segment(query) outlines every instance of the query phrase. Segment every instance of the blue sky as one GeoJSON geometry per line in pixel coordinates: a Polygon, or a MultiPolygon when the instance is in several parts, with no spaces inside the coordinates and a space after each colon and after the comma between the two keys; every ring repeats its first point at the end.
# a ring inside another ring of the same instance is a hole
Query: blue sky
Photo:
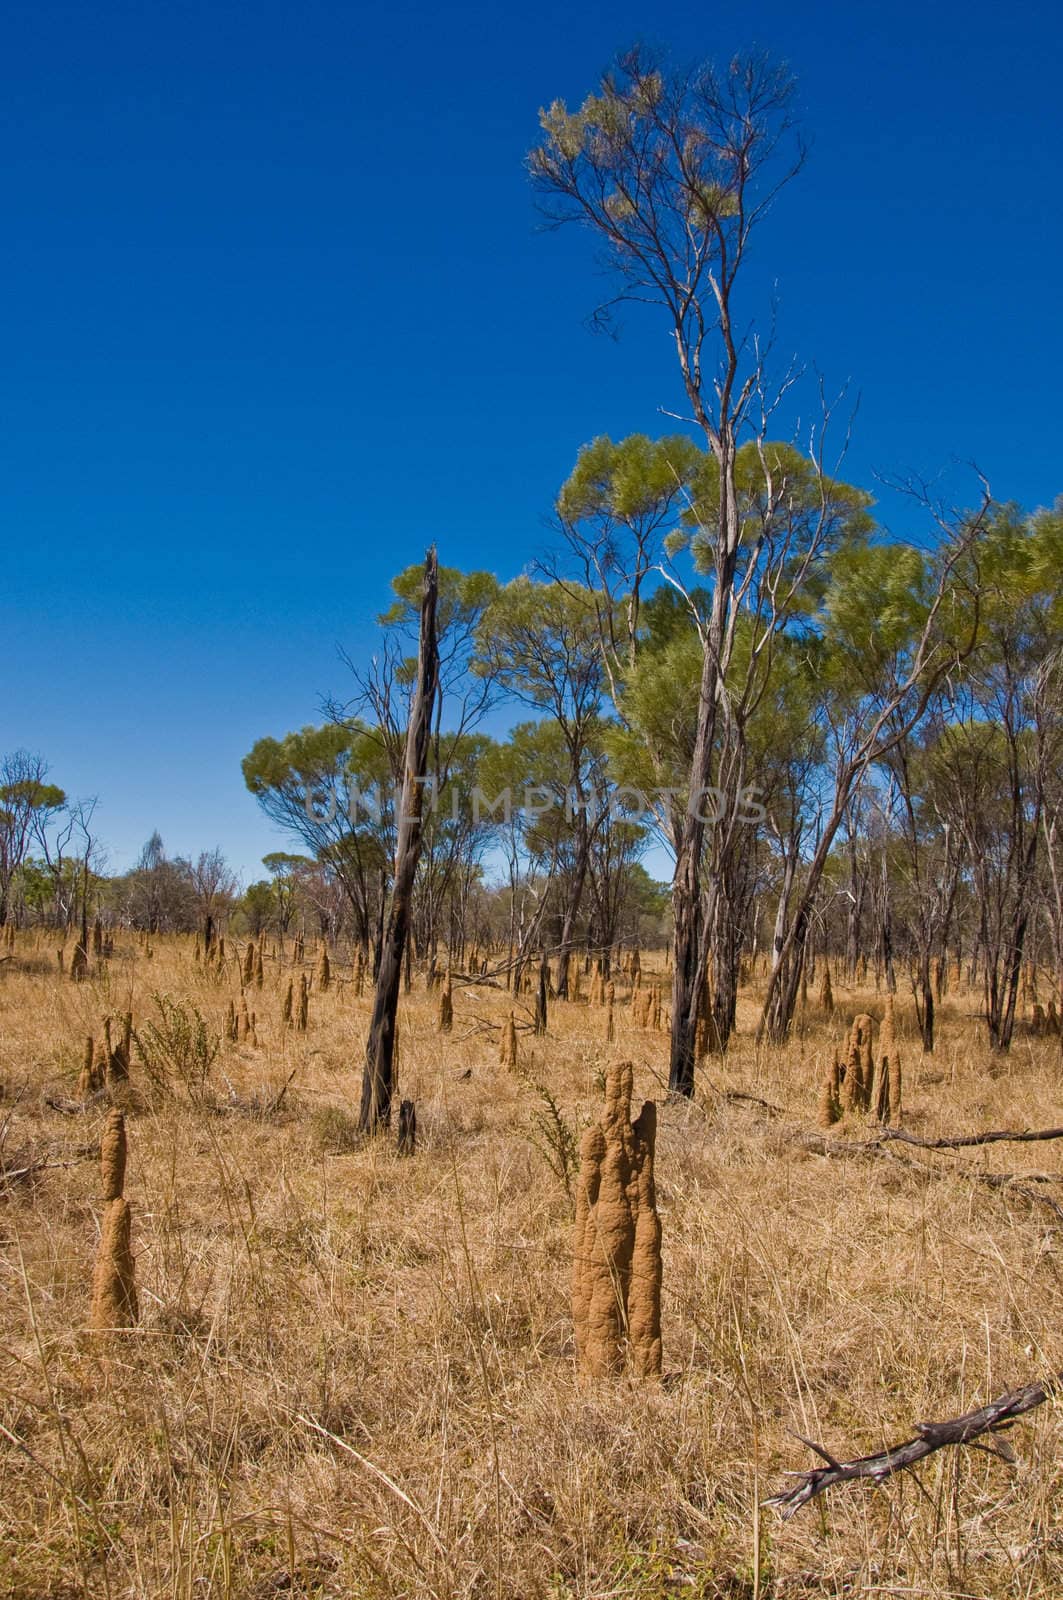
{"type": "MultiPolygon", "coordinates": [[[[589,334],[584,319],[603,291],[587,239],[540,231],[522,165],[543,102],[581,99],[619,47],[643,37],[686,62],[758,44],[793,65],[811,157],[758,238],[755,287],[778,295],[781,345],[861,397],[846,475],[873,489],[873,472],[937,471],[974,459],[1000,496],[1036,506],[1060,493],[1058,388],[1063,352],[1059,303],[1062,18],[1046,4],[749,5],[714,10],[700,5],[366,6],[302,3],[61,4],[18,0],[5,8],[0,55],[0,284],[4,321],[0,398],[0,634],[4,667],[0,747],[41,750],[70,794],[99,796],[98,824],[118,870],[157,826],[171,854],[220,845],[248,879],[278,840],[242,787],[239,760],[258,736],[316,720],[320,696],[346,687],[336,647],[364,656],[391,577],[436,539],[443,562],[515,574],[544,546],[544,518],[580,444],[599,432],[668,431],[659,408],[679,404],[668,339],[656,321],[631,316],[618,343],[589,334]]],[[[900,533],[911,512],[886,494],[882,512],[900,533]]]]}

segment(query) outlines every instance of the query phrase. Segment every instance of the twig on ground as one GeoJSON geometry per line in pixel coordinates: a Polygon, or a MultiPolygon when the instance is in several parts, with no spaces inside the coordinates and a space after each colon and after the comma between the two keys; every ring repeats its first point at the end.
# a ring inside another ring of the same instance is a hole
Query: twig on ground
{"type": "MultiPolygon", "coordinates": [[[[769,1498],[763,1503],[776,1509],[783,1520],[788,1520],[804,1505],[833,1485],[867,1478],[877,1485],[896,1472],[909,1468],[945,1446],[969,1444],[985,1433],[994,1433],[1010,1424],[1019,1416],[1039,1406],[1056,1393],[1063,1379],[1063,1373],[1058,1373],[1047,1379],[1008,1391],[990,1404],[953,1419],[915,1424],[915,1437],[878,1453],[840,1462],[823,1447],[795,1433],[796,1437],[828,1464],[805,1472],[785,1474],[802,1480],[795,1488],[769,1498]]],[[[1013,1459],[1010,1452],[998,1448],[996,1452],[1006,1460],[1013,1459]]]]}

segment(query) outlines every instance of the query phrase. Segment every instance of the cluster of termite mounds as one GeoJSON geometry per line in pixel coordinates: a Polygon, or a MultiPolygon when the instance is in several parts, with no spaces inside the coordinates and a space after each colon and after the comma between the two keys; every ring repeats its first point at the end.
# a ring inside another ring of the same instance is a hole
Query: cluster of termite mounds
{"type": "Polygon", "coordinates": [[[89,1034],[85,1039],[82,1066],[77,1080],[76,1095],[84,1103],[107,1088],[113,1089],[129,1080],[133,1023],[131,1013],[126,1013],[122,1020],[121,1033],[117,1042],[112,1041],[111,1018],[104,1019],[102,1038],[96,1040],[89,1034]]]}
{"type": "Polygon", "coordinates": [[[636,1377],[655,1377],[661,1374],[661,1226],[656,1204],[654,1173],[656,1106],[646,1101],[634,1122],[631,1118],[633,1071],[631,1062],[617,1062],[606,1073],[605,1106],[601,1119],[585,1131],[581,1141],[573,1246],[572,1297],[577,1363],[580,1375],[595,1377],[619,1373],[626,1368],[636,1377]]]}
{"type": "Polygon", "coordinates": [[[1054,1000],[1049,999],[1047,1013],[1041,1003],[1033,1002],[1030,1030],[1033,1037],[1061,1037],[1061,1023],[1054,1000]]]}
{"type": "Polygon", "coordinates": [[[893,996],[888,994],[876,1052],[874,1035],[875,1021],[867,1012],[859,1014],[853,1019],[843,1055],[836,1049],[821,1082],[817,1112],[818,1125],[827,1129],[844,1116],[866,1115],[883,1124],[900,1124],[902,1108],[902,1076],[900,1055],[896,1037],[893,996]]]}

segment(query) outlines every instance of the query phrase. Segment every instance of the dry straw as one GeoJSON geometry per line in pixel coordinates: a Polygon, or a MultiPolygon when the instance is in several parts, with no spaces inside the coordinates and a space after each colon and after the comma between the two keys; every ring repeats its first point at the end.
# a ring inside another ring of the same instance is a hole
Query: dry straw
{"type": "Polygon", "coordinates": [[[581,1142],[573,1253],[572,1295],[578,1368],[583,1375],[596,1376],[619,1372],[627,1362],[637,1376],[660,1376],[662,1360],[660,1311],[661,1297],[661,1227],[656,1208],[654,1173],[656,1106],[646,1101],[635,1123],[630,1120],[633,1070],[630,1062],[613,1063],[606,1075],[606,1106],[601,1121],[586,1131],[581,1142]]]}

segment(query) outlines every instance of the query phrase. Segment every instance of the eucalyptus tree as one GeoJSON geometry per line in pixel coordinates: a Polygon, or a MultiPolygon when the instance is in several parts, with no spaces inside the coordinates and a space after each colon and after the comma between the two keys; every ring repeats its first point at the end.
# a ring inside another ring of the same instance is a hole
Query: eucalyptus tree
{"type": "MultiPolygon", "coordinates": [[[[437,607],[438,679],[430,714],[426,772],[418,776],[438,789],[447,782],[451,757],[491,708],[495,691],[494,680],[475,651],[482,619],[500,591],[497,578],[481,569],[466,573],[451,567],[439,567],[437,607]]],[[[379,615],[380,639],[367,664],[359,664],[344,655],[356,684],[356,693],[346,701],[330,700],[325,705],[332,720],[341,728],[352,719],[360,721],[385,754],[396,790],[402,786],[408,719],[416,682],[424,564],[417,562],[391,579],[392,603],[379,615]]]]}
{"type": "MultiPolygon", "coordinates": [[[[935,1009],[939,964],[945,961],[963,867],[962,835],[935,780],[935,746],[941,730],[940,701],[935,697],[925,729],[909,729],[902,733],[883,763],[890,777],[883,807],[896,847],[892,853],[901,892],[891,898],[891,908],[897,903],[905,937],[923,1051],[931,1054],[935,1041],[935,1009]]],[[[882,875],[886,874],[886,851],[882,852],[882,875]]]]}
{"type": "Polygon", "coordinates": [[[556,100],[541,116],[544,140],[530,155],[531,175],[551,220],[585,225],[604,245],[618,291],[598,315],[606,319],[619,301],[638,301],[656,306],[671,334],[687,406],[720,475],[714,521],[704,527],[704,549],[711,562],[711,597],[703,630],[694,751],[688,776],[689,804],[679,820],[673,899],[675,933],[670,1086],[689,1095],[693,1090],[695,1037],[706,951],[701,885],[705,822],[698,799],[710,785],[716,727],[726,693],[742,538],[736,468],[743,437],[766,438],[772,406],[761,346],[747,335],[748,315],[738,298],[752,237],[780,188],[799,169],[804,155],[791,123],[794,85],[787,71],[761,57],[737,58],[726,68],[666,73],[642,51],[628,53],[577,111],[556,100]]]}
{"type": "Polygon", "coordinates": [[[505,971],[507,984],[518,986],[519,976],[542,929],[561,858],[561,834],[565,824],[564,806],[567,766],[562,738],[555,722],[545,720],[521,722],[486,751],[479,769],[479,788],[471,800],[479,816],[489,820],[494,847],[504,864],[505,876],[498,889],[505,916],[505,935],[508,945],[505,971]]]}
{"type": "Polygon", "coordinates": [[[312,859],[304,855],[281,851],[269,852],[261,859],[269,874],[275,906],[276,921],[282,938],[286,935],[296,913],[302,875],[314,865],[312,859]]]}
{"type": "Polygon", "coordinates": [[[1058,514],[1029,518],[1013,506],[994,507],[978,544],[970,550],[961,572],[976,641],[962,673],[950,683],[946,712],[935,732],[931,753],[933,780],[942,807],[962,837],[977,908],[985,1018],[991,1049],[1007,1052],[1013,1033],[1022,962],[1038,884],[1038,851],[1043,842],[1046,799],[1063,764],[1063,605],[1058,582],[1063,569],[1063,535],[1058,514]]]}
{"type": "MultiPolygon", "coordinates": [[[[602,440],[582,451],[574,473],[558,497],[569,544],[612,585],[599,615],[627,620],[620,639],[601,634],[614,709],[631,736],[633,763],[679,797],[660,817],[678,862],[691,814],[701,829],[699,944],[694,971],[694,994],[699,1001],[709,977],[717,1026],[711,1035],[724,1046],[734,1021],[742,943],[762,874],[753,822],[763,814],[758,792],[767,785],[780,730],[763,740],[755,730],[783,713],[779,694],[793,696],[795,680],[788,682],[787,651],[801,662],[815,610],[827,585],[831,556],[838,550],[863,547],[873,529],[870,495],[825,473],[820,462],[779,441],[751,440],[737,450],[733,482],[740,534],[712,742],[701,788],[690,787],[690,774],[697,762],[706,649],[710,649],[715,573],[714,536],[720,522],[721,470],[713,454],[666,439],[656,452],[638,437],[615,448],[602,440]],[[637,608],[622,585],[631,579],[641,585],[637,608]],[[669,497],[668,468],[682,494],[669,497]]],[[[784,896],[797,861],[795,846],[785,871],[784,896]]]]}
{"type": "Polygon", "coordinates": [[[828,781],[817,829],[817,837],[790,908],[765,997],[758,1032],[779,1040],[788,1033],[798,995],[815,903],[834,844],[853,799],[871,770],[894,750],[900,740],[922,723],[937,687],[974,646],[974,624],[958,590],[963,565],[984,533],[989,506],[985,499],[977,511],[952,520],[940,512],[940,542],[929,553],[911,544],[876,542],[839,547],[830,560],[829,582],[811,626],[807,649],[819,675],[818,715],[824,732],[828,781]]]}
{"type": "Polygon", "coordinates": [[[268,736],[258,740],[241,764],[245,782],[269,820],[301,841],[324,868],[336,875],[350,907],[358,940],[379,950],[379,921],[391,868],[395,836],[395,807],[391,763],[385,735],[355,720],[300,729],[279,739],[268,736]]]}
{"type": "Polygon", "coordinates": [[[441,935],[454,953],[463,951],[468,932],[467,910],[472,889],[480,874],[482,858],[494,836],[493,819],[472,801],[481,783],[482,766],[494,742],[484,734],[466,733],[452,736],[441,732],[436,745],[447,766],[441,782],[432,768],[430,794],[424,815],[421,856],[418,871],[413,925],[418,949],[432,954],[441,935]]]}
{"type": "Polygon", "coordinates": [[[567,996],[567,956],[572,947],[587,878],[593,837],[600,822],[601,758],[600,730],[605,678],[598,623],[600,597],[578,585],[554,581],[536,582],[524,575],[501,588],[482,619],[477,636],[477,666],[513,698],[549,717],[558,731],[566,758],[563,805],[572,826],[575,861],[567,878],[559,938],[558,994],[567,996]]]}
{"type": "Polygon", "coordinates": [[[25,750],[18,750],[0,759],[0,928],[7,923],[13,884],[34,840],[39,843],[46,838],[48,826],[67,805],[64,791],[47,781],[49,768],[43,757],[25,750]]]}

